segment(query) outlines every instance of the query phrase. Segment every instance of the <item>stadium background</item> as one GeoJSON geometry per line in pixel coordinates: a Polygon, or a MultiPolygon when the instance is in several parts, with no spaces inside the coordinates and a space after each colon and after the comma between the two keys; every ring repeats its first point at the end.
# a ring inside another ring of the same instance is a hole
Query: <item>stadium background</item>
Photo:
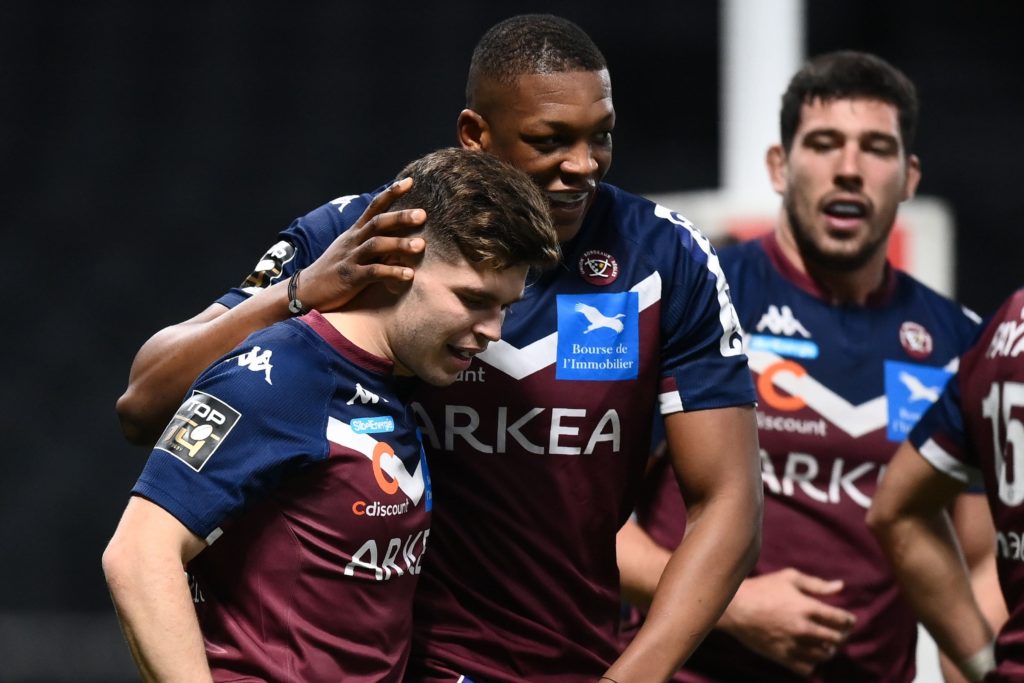
{"type": "MultiPolygon", "coordinates": [[[[9,315],[0,346],[5,369],[0,535],[7,559],[0,569],[0,680],[107,681],[135,678],[105,591],[99,559],[146,453],[121,441],[112,404],[124,387],[132,354],[151,332],[196,313],[245,274],[290,219],[338,195],[367,190],[422,153],[453,143],[469,55],[480,33],[500,18],[526,11],[550,11],[578,21],[594,38],[610,62],[618,117],[615,160],[608,180],[637,192],[658,193],[715,188],[719,183],[719,8],[717,2],[628,2],[605,8],[583,0],[540,3],[418,2],[195,3],[14,1],[0,4],[0,213],[7,247],[2,271],[9,315]]],[[[1024,3],[815,0],[807,6],[806,53],[851,47],[875,51],[905,70],[918,84],[924,109],[917,146],[924,168],[923,193],[947,199],[956,214],[957,291],[961,300],[984,314],[1019,283],[1021,176],[1024,41],[1024,3]]]]}

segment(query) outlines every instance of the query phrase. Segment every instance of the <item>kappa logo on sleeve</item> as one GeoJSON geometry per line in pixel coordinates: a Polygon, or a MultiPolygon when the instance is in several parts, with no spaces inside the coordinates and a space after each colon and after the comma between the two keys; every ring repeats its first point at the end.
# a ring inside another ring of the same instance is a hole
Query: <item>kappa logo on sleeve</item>
{"type": "Polygon", "coordinates": [[[272,385],[271,374],[273,367],[271,363],[272,351],[268,349],[261,351],[261,347],[257,345],[247,352],[238,356],[238,363],[240,367],[248,367],[251,371],[258,372],[263,372],[266,383],[272,385]]]}
{"type": "Polygon", "coordinates": [[[639,296],[637,292],[582,295],[557,295],[558,330],[556,379],[602,381],[636,379],[639,369],[639,296]]]}
{"type": "Polygon", "coordinates": [[[942,368],[895,361],[886,361],[884,370],[885,388],[888,410],[888,421],[887,436],[890,441],[898,442],[905,439],[913,427],[928,408],[938,400],[945,385],[953,373],[942,368]]]}
{"type": "Polygon", "coordinates": [[[180,460],[197,472],[201,470],[241,417],[240,413],[226,403],[211,395],[196,390],[178,410],[154,447],[167,452],[180,460]]]}

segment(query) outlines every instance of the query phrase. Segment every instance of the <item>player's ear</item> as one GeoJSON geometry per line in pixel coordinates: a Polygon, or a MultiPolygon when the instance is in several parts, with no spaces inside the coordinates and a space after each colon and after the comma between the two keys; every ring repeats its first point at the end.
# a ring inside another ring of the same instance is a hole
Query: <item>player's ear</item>
{"type": "Polygon", "coordinates": [[[903,196],[903,201],[913,198],[921,178],[921,166],[919,158],[911,153],[907,158],[906,181],[903,196]]]}
{"type": "Polygon", "coordinates": [[[766,165],[772,187],[779,195],[784,194],[787,184],[786,152],[780,144],[775,144],[768,148],[766,155],[766,165]]]}
{"type": "Polygon", "coordinates": [[[457,121],[457,137],[461,146],[465,149],[476,151],[485,151],[489,148],[490,142],[489,124],[478,112],[468,108],[461,111],[457,121]]]}

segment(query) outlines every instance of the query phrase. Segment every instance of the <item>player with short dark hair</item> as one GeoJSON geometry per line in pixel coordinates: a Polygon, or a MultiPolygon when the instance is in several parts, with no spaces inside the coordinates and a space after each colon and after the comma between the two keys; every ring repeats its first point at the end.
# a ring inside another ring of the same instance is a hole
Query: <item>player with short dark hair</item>
{"type": "MultiPolygon", "coordinates": [[[[551,15],[523,15],[503,21],[488,31],[475,54],[465,108],[457,119],[460,146],[499,157],[526,172],[543,191],[563,252],[562,266],[540,276],[509,311],[501,342],[480,353],[452,386],[442,391],[419,390],[415,403],[432,469],[436,496],[430,556],[418,587],[410,680],[591,681],[602,675],[619,682],[666,679],[711,627],[758,552],[761,498],[751,382],[724,274],[707,240],[684,217],[601,181],[611,164],[615,114],[608,71],[597,48],[577,25],[551,15]],[[621,657],[617,641],[619,601],[614,535],[628,516],[649,448],[649,426],[656,409],[665,415],[673,464],[691,497],[691,519],[700,522],[679,549],[664,578],[645,628],[621,657]]],[[[381,233],[419,220],[413,209],[377,214],[398,192],[341,197],[292,223],[246,282],[195,319],[160,332],[141,349],[133,365],[131,384],[118,406],[126,424],[141,434],[160,410],[154,378],[188,375],[194,357],[213,352],[263,320],[287,316],[285,280],[303,266],[299,297],[330,308],[370,275],[412,275],[380,263],[379,254],[422,246],[413,242],[381,242],[381,233]]]]}
{"type": "MultiPolygon", "coordinates": [[[[720,253],[742,324],[759,400],[757,413],[765,497],[764,546],[751,578],[744,581],[722,619],[676,677],[682,681],[911,681],[914,676],[916,622],[863,519],[886,464],[914,421],[936,397],[975,331],[977,317],[889,264],[886,253],[900,203],[914,195],[920,176],[920,163],[910,148],[918,107],[913,84],[898,70],[872,54],[844,51],[814,57],[793,77],[782,99],[780,143],[771,147],[766,157],[771,183],[783,200],[775,231],[761,239],[725,249],[720,253]]],[[[629,524],[619,538],[624,590],[640,601],[657,581],[664,552],[683,536],[685,508],[669,471],[651,489],[636,513],[647,534],[629,524]]],[[[979,556],[991,556],[991,542],[981,534],[979,556]]]]}
{"type": "Polygon", "coordinates": [[[155,446],[102,562],[130,648],[145,680],[401,681],[411,646],[413,594],[428,544],[432,492],[425,454],[407,398],[411,375],[437,385],[450,384],[490,342],[498,341],[505,307],[521,296],[529,267],[557,264],[560,252],[543,197],[527,176],[491,156],[451,148],[432,153],[409,164],[399,176],[408,191],[401,199],[428,213],[421,232],[428,242],[411,283],[367,287],[341,311],[303,315],[258,332],[203,372],[155,446]]]}
{"type": "Polygon", "coordinates": [[[780,140],[784,149],[791,150],[801,119],[801,112],[805,103],[815,100],[862,99],[874,99],[889,103],[896,109],[901,140],[907,151],[914,148],[919,112],[919,104],[915,86],[903,73],[874,54],[855,51],[838,51],[821,55],[809,61],[794,75],[782,97],[780,113],[780,140]]]}
{"type": "Polygon", "coordinates": [[[926,412],[892,459],[868,515],[868,523],[883,546],[906,596],[943,651],[955,662],[968,680],[1007,683],[1024,679],[1024,570],[1022,548],[1024,487],[1021,479],[1024,432],[1020,417],[1024,399],[1024,366],[1021,362],[1024,309],[1024,290],[1017,290],[996,312],[975,344],[963,355],[957,375],[948,383],[939,401],[926,412]],[[962,491],[982,481],[996,528],[996,559],[999,581],[1010,615],[994,643],[991,629],[975,598],[945,509],[962,491]]]}

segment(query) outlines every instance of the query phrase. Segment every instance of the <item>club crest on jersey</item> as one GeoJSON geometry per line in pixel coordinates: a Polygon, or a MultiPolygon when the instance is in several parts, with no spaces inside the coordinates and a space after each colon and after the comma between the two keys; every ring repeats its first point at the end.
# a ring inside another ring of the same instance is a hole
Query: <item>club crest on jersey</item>
{"type": "Polygon", "coordinates": [[[292,260],[295,255],[295,248],[290,242],[283,240],[278,242],[267,251],[256,265],[253,272],[249,274],[241,284],[241,288],[251,293],[268,287],[283,274],[284,265],[292,260]]]}
{"type": "Polygon", "coordinates": [[[933,350],[933,342],[932,337],[926,328],[918,323],[910,321],[905,321],[901,326],[899,332],[899,339],[902,346],[907,353],[913,358],[919,360],[923,360],[930,356],[933,350]]]}
{"type": "Polygon", "coordinates": [[[241,417],[240,413],[226,403],[215,397],[200,391],[194,391],[192,395],[182,404],[156,444],[155,448],[166,452],[179,459],[197,472],[201,470],[241,417]]]}
{"type": "Polygon", "coordinates": [[[763,351],[777,354],[781,356],[808,359],[818,358],[819,348],[815,341],[810,340],[811,334],[795,316],[788,305],[777,306],[773,304],[769,306],[755,327],[758,333],[768,332],[771,334],[751,334],[748,340],[748,346],[751,351],[763,351]]]}
{"type": "Polygon", "coordinates": [[[580,257],[578,266],[581,277],[590,284],[598,286],[604,286],[614,283],[619,273],[618,261],[611,254],[598,250],[589,250],[580,257]]]}
{"type": "Polygon", "coordinates": [[[637,292],[622,292],[613,294],[557,295],[558,334],[556,372],[556,379],[602,381],[636,379],[639,369],[639,296],[637,292]]]}
{"type": "Polygon", "coordinates": [[[884,370],[885,390],[888,410],[887,437],[890,441],[897,442],[903,441],[926,410],[939,399],[945,385],[953,373],[942,368],[886,360],[884,370]]]}
{"type": "Polygon", "coordinates": [[[238,363],[240,367],[246,367],[255,372],[263,372],[266,383],[272,385],[271,376],[271,372],[273,367],[270,361],[272,356],[272,351],[268,349],[261,351],[261,346],[254,346],[251,350],[238,356],[238,363]]]}

